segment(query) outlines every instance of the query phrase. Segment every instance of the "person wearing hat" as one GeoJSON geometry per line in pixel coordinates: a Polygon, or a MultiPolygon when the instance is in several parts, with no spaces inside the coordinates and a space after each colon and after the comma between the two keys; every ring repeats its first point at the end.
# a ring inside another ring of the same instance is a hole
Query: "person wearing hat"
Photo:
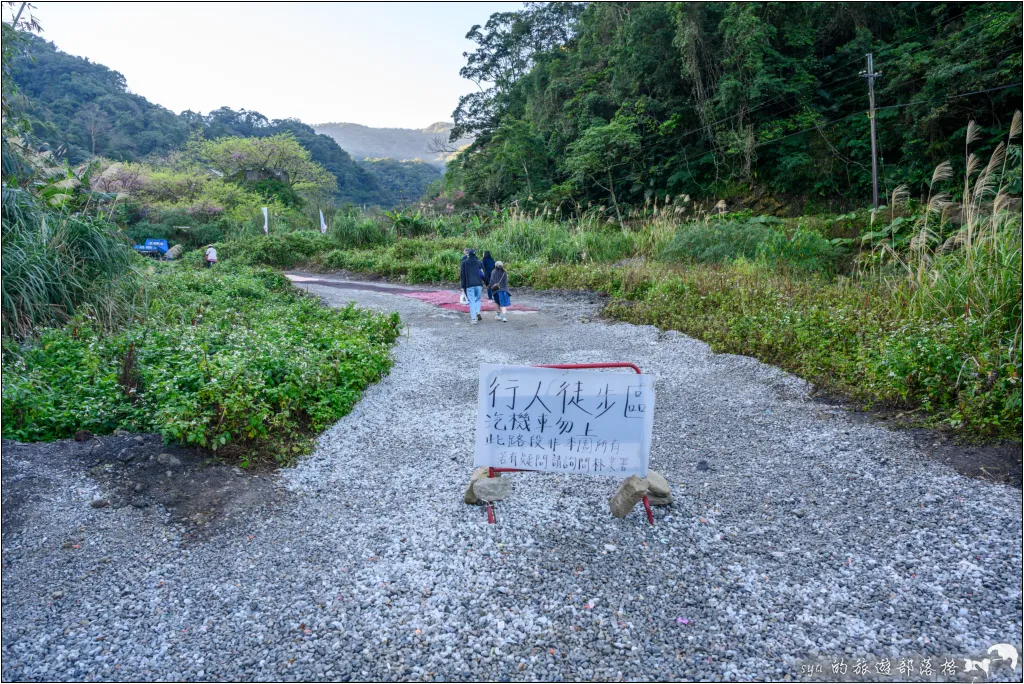
{"type": "Polygon", "coordinates": [[[211,244],[207,246],[204,254],[206,262],[206,266],[209,268],[217,262],[217,253],[215,247],[211,244]]]}
{"type": "Polygon", "coordinates": [[[495,319],[503,322],[507,322],[507,309],[510,305],[510,293],[508,289],[508,277],[503,265],[503,261],[497,261],[489,282],[489,287],[493,295],[494,301],[499,305],[499,310],[496,314],[495,319]]]}
{"type": "Polygon", "coordinates": [[[471,324],[475,325],[482,317],[480,313],[482,292],[484,283],[482,263],[477,259],[475,249],[468,249],[466,258],[462,262],[460,268],[460,284],[466,296],[468,304],[471,324]]]}

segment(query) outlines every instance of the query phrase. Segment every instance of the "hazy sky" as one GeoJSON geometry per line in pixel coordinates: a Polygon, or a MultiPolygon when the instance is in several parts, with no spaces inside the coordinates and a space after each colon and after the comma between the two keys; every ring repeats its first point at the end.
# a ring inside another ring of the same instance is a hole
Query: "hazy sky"
{"type": "Polygon", "coordinates": [[[43,28],[42,36],[67,53],[88,58],[123,73],[130,90],[176,112],[188,109],[205,113],[220,106],[257,110],[270,118],[296,117],[311,124],[342,120],[374,126],[420,128],[437,121],[449,121],[460,96],[476,88],[457,74],[465,62],[461,54],[474,48],[464,37],[473,24],[484,24],[492,12],[520,9],[522,2],[277,4],[273,3],[132,3],[53,2],[37,1],[35,14],[43,28]]]}

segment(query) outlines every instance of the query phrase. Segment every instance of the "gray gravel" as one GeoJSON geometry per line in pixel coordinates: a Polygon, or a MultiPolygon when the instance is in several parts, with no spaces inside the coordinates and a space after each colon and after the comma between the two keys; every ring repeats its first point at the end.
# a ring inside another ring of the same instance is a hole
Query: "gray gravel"
{"type": "MultiPolygon", "coordinates": [[[[701,342],[648,327],[595,322],[592,303],[544,294],[514,293],[515,299],[541,309],[470,327],[465,317],[396,295],[309,286],[331,304],[357,303],[400,313],[410,328],[396,348],[393,373],[368,391],[354,411],[324,434],[315,453],[281,475],[287,501],[198,543],[186,544],[160,508],[93,508],[88,502],[102,494],[93,480],[58,463],[20,463],[21,476],[46,479],[45,494],[28,506],[24,531],[3,538],[3,680],[403,679],[432,680],[523,679],[819,679],[799,674],[802,662],[814,659],[893,659],[919,654],[933,659],[979,657],[992,643],[1007,642],[1022,650],[1022,491],[969,479],[917,452],[906,435],[849,420],[842,411],[810,401],[803,381],[748,358],[713,354],[701,342]],[[498,525],[488,526],[482,509],[461,503],[471,468],[478,363],[532,363],[631,360],[656,377],[657,409],[652,464],[674,488],[675,506],[656,509],[657,525],[649,527],[639,508],[622,521],[611,518],[606,504],[616,481],[567,475],[515,474],[513,499],[498,505],[498,525]]],[[[1021,665],[999,677],[1020,680],[1021,665]]]]}

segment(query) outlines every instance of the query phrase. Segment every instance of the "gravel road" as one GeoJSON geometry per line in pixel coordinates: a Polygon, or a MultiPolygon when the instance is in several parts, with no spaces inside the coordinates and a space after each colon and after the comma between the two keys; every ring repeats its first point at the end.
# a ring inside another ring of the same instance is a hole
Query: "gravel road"
{"type": "MultiPolygon", "coordinates": [[[[946,659],[980,658],[993,643],[1022,646],[1022,497],[1019,489],[969,479],[918,451],[907,435],[849,419],[842,410],[810,401],[804,381],[748,358],[711,354],[704,343],[653,328],[597,321],[593,300],[514,292],[517,301],[540,309],[471,327],[464,316],[385,291],[303,285],[332,305],[349,302],[401,314],[409,329],[395,349],[395,369],[322,438],[315,453],[281,475],[278,502],[223,527],[206,539],[190,542],[159,507],[92,508],[102,483],[68,464],[5,459],[5,465],[46,484],[19,508],[20,530],[3,536],[3,680],[293,680],[314,679],[515,680],[820,679],[833,658],[848,664],[889,661],[895,681],[900,660],[928,658],[936,671],[946,659]],[[639,508],[622,521],[609,516],[607,501],[617,482],[569,475],[515,474],[513,498],[498,506],[498,524],[488,526],[482,509],[461,503],[470,472],[479,362],[524,364],[632,360],[656,378],[657,408],[651,464],[673,485],[675,505],[656,509],[656,526],[648,526],[639,508]],[[823,674],[801,674],[804,665],[826,662],[823,674]]],[[[1021,665],[992,660],[991,676],[1020,681],[1021,665]]]]}

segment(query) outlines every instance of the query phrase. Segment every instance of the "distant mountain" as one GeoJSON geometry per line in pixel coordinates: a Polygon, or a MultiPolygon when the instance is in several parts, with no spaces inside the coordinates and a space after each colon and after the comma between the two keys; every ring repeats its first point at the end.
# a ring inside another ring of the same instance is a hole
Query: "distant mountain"
{"type": "Polygon", "coordinates": [[[450,152],[437,150],[440,145],[453,150],[470,143],[472,139],[465,139],[452,144],[447,141],[453,124],[448,122],[438,122],[421,129],[389,128],[377,128],[351,123],[326,123],[314,125],[314,130],[318,133],[329,135],[356,160],[371,158],[390,158],[396,160],[422,160],[442,170],[450,152]]]}
{"type": "MultiPolygon", "coordinates": [[[[123,161],[136,161],[152,155],[163,155],[184,145],[191,131],[201,128],[208,139],[227,136],[260,137],[286,132],[293,134],[314,160],[336,176],[339,188],[335,202],[393,207],[418,199],[431,181],[440,176],[438,169],[425,163],[402,164],[389,159],[376,162],[357,162],[334,139],[295,119],[270,119],[257,112],[222,107],[205,115],[190,111],[176,114],[129,91],[123,75],[103,65],[60,51],[53,43],[32,34],[18,34],[24,39],[13,46],[10,76],[19,92],[11,99],[11,117],[23,123],[27,132],[42,146],[61,151],[69,162],[76,164],[97,156],[123,161]]],[[[445,134],[451,124],[439,124],[420,131],[422,136],[445,134]]],[[[417,155],[361,154],[355,158],[361,160],[367,156],[406,159],[417,155]]]]}

